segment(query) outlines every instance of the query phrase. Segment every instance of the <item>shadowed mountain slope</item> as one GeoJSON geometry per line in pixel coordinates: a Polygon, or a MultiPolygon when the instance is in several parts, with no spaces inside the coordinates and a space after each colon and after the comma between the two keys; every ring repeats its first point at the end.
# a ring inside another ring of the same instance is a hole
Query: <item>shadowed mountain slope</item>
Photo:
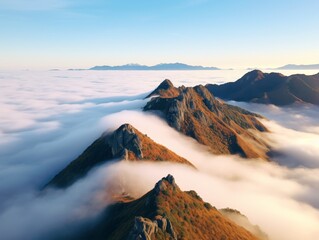
{"type": "Polygon", "coordinates": [[[119,202],[107,208],[95,225],[75,239],[87,239],[98,240],[102,239],[115,240],[119,240],[126,239],[130,240],[145,239],[149,240],[180,239],[187,239],[192,240],[196,239],[207,240],[224,240],[228,239],[237,240],[246,240],[259,239],[243,228],[239,226],[220,213],[216,208],[205,202],[193,191],[183,192],[176,184],[173,176],[169,175],[157,183],[154,188],[139,199],[128,202],[119,202]]]}
{"type": "Polygon", "coordinates": [[[309,103],[319,105],[319,73],[314,75],[309,76],[301,74],[298,74],[289,76],[285,76],[279,73],[264,73],[258,70],[254,70],[246,74],[240,79],[235,82],[227,83],[221,85],[211,84],[206,85],[209,91],[217,97],[227,100],[262,103],[267,104],[272,104],[280,106],[296,103],[309,103]]]}
{"type": "Polygon", "coordinates": [[[238,225],[243,227],[250,232],[255,236],[256,236],[261,240],[267,240],[269,239],[266,233],[263,232],[258,225],[253,225],[245,215],[241,214],[238,210],[227,208],[223,209],[220,209],[219,212],[220,212],[226,217],[229,219],[230,219],[238,225]]]}
{"type": "Polygon", "coordinates": [[[267,155],[268,147],[260,138],[256,137],[252,130],[259,132],[267,131],[266,127],[256,118],[262,118],[262,116],[252,113],[240,108],[226,104],[215,98],[205,87],[201,85],[193,87],[183,87],[176,88],[169,80],[165,80],[147,97],[152,97],[150,101],[144,106],[144,111],[160,111],[163,116],[170,126],[182,133],[195,139],[199,142],[209,147],[212,152],[216,154],[239,154],[244,157],[251,158],[257,158],[268,159],[267,155]]]}
{"type": "Polygon", "coordinates": [[[118,159],[124,159],[132,161],[139,161],[143,160],[148,161],[166,161],[185,164],[190,166],[194,166],[190,162],[171,151],[162,145],[158,144],[148,137],[140,132],[132,126],[128,124],[124,124],[118,128],[118,129],[111,133],[106,132],[98,139],[94,142],[77,158],[73,161],[54,177],[46,186],[64,188],[69,186],[82,177],[83,177],[94,167],[105,162],[118,159]]]}

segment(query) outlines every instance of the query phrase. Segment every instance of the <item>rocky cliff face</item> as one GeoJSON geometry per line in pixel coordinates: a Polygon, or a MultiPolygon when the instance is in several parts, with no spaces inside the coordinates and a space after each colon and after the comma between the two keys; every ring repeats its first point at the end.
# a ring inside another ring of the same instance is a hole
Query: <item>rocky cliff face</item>
{"type": "Polygon", "coordinates": [[[298,74],[289,76],[285,76],[279,73],[264,73],[258,70],[254,70],[246,74],[241,78],[235,82],[227,83],[221,85],[211,84],[206,85],[206,86],[212,94],[223,99],[230,100],[268,104],[272,104],[280,106],[296,103],[309,103],[319,105],[319,74],[309,76],[301,74],[298,74]]]}
{"type": "Polygon", "coordinates": [[[246,240],[259,239],[248,231],[241,227],[222,215],[217,209],[206,203],[193,191],[185,192],[181,191],[172,176],[168,175],[157,183],[153,189],[140,198],[129,202],[120,202],[108,207],[105,211],[105,215],[101,216],[99,222],[76,239],[91,239],[93,240],[102,239],[114,240],[127,239],[133,240],[140,239],[150,240],[179,239],[194,240],[192,239],[210,240],[231,239],[246,240]]]}
{"type": "Polygon", "coordinates": [[[138,159],[142,159],[143,157],[142,149],[141,140],[138,136],[135,130],[132,126],[128,124],[124,124],[111,134],[106,134],[105,138],[105,142],[110,148],[110,149],[112,156],[117,157],[121,157],[128,158],[128,151],[132,152],[138,159]]]}
{"type": "Polygon", "coordinates": [[[185,164],[194,167],[191,163],[163,146],[158,144],[145,135],[141,133],[132,126],[128,124],[124,124],[113,132],[106,132],[86,149],[81,155],[58,173],[46,186],[64,188],[69,186],[79,179],[85,176],[93,167],[111,160],[123,160],[123,159],[131,161],[167,161],[185,164]]]}
{"type": "Polygon", "coordinates": [[[183,87],[175,88],[169,80],[165,80],[157,89],[152,92],[149,96],[155,96],[147,104],[144,108],[144,111],[156,110],[162,112],[168,124],[177,130],[195,139],[199,142],[210,147],[211,151],[216,154],[239,154],[248,158],[257,158],[268,159],[267,155],[268,147],[265,143],[254,135],[251,130],[259,132],[268,131],[265,127],[257,118],[262,116],[247,111],[243,109],[226,104],[215,98],[205,87],[201,85],[193,87],[183,87]]]}
{"type": "Polygon", "coordinates": [[[176,234],[170,221],[170,220],[161,216],[156,216],[154,221],[151,220],[147,218],[139,217],[135,217],[134,226],[129,235],[127,239],[130,240],[139,240],[141,239],[150,240],[152,239],[154,235],[158,234],[159,231],[162,231],[164,235],[168,235],[169,239],[176,240],[177,240],[176,234]]]}

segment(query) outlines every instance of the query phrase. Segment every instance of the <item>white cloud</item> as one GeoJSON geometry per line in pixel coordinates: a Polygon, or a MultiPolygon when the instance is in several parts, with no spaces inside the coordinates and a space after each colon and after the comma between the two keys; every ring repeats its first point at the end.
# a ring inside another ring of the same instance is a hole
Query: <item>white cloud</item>
{"type": "Polygon", "coordinates": [[[248,216],[252,222],[258,224],[274,239],[318,239],[319,235],[317,227],[319,223],[318,217],[319,199],[316,193],[319,182],[318,162],[319,152],[317,145],[319,135],[318,130],[318,109],[312,106],[301,108],[280,108],[272,106],[244,104],[244,107],[261,113],[273,121],[264,122],[272,132],[268,134],[273,140],[272,145],[274,149],[284,154],[275,158],[281,165],[265,163],[258,161],[247,161],[235,156],[212,156],[200,145],[193,140],[178,133],[157,117],[138,111],[146,103],[142,98],[165,78],[171,78],[176,85],[192,85],[236,79],[236,73],[229,73],[226,79],[221,76],[226,72],[137,72],[53,71],[51,72],[22,72],[0,73],[0,89],[4,89],[0,96],[1,117],[0,122],[0,223],[0,236],[9,236],[13,239],[42,239],[49,234],[63,232],[63,225],[76,230],[78,225],[95,216],[108,202],[106,191],[112,180],[118,179],[138,196],[151,189],[156,181],[169,173],[173,174],[181,188],[185,190],[195,189],[207,201],[218,207],[230,207],[238,209],[248,216]],[[90,175],[64,192],[54,191],[41,196],[37,190],[64,166],[76,157],[95,139],[106,129],[113,128],[125,122],[130,123],[159,143],[164,145],[190,160],[198,167],[199,171],[171,164],[154,164],[122,163],[106,166],[92,171],[90,175]]]}

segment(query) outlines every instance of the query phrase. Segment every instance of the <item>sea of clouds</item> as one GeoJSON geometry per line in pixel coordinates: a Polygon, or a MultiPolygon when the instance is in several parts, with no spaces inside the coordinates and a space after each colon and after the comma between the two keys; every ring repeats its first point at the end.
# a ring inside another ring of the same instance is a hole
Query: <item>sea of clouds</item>
{"type": "Polygon", "coordinates": [[[0,72],[0,115],[0,235],[2,239],[49,239],[71,234],[102,211],[109,202],[106,190],[110,184],[119,181],[133,196],[138,197],[150,190],[158,180],[170,173],[175,176],[177,184],[184,190],[196,190],[202,198],[218,208],[232,207],[247,215],[252,223],[257,224],[274,240],[289,239],[319,239],[319,199],[318,195],[319,177],[319,108],[314,106],[292,106],[284,108],[263,105],[231,102],[230,103],[264,115],[267,119],[261,120],[272,131],[264,135],[276,153],[273,158],[275,163],[267,163],[260,161],[248,161],[236,156],[215,156],[208,153],[207,149],[191,139],[180,134],[168,126],[162,119],[151,113],[143,113],[141,109],[147,101],[143,98],[164,79],[169,77],[176,86],[183,85],[190,86],[209,83],[221,83],[238,79],[246,71],[45,71],[41,72],[25,71],[16,72],[0,72]],[[157,142],[167,147],[192,162],[199,170],[191,169],[185,166],[171,164],[137,163],[124,162],[109,164],[93,169],[88,176],[65,190],[51,190],[44,193],[39,190],[60,170],[76,157],[106,130],[114,129],[124,123],[130,123],[157,142]]]}

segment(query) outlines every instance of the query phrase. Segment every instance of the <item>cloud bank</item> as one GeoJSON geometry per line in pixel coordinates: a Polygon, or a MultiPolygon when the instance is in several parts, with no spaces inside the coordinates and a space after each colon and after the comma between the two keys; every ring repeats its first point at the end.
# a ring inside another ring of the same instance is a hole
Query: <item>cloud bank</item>
{"type": "MultiPolygon", "coordinates": [[[[128,111],[112,115],[101,120],[108,123],[113,122],[119,124],[124,119],[149,136],[157,142],[162,144],[191,161],[200,171],[196,171],[178,166],[164,166],[150,164],[122,163],[112,167],[112,172],[117,171],[122,178],[128,178],[127,183],[135,182],[132,188],[136,190],[137,186],[145,186],[142,193],[152,188],[156,181],[166,174],[170,173],[174,175],[178,184],[185,190],[195,189],[203,199],[220,208],[231,207],[242,211],[254,223],[259,225],[273,239],[315,239],[319,237],[319,232],[317,228],[319,221],[319,213],[318,209],[319,199],[316,193],[319,182],[318,173],[318,168],[310,167],[306,168],[302,166],[291,168],[273,163],[267,163],[260,161],[247,161],[235,156],[214,156],[207,152],[205,148],[197,143],[193,139],[183,136],[167,126],[164,122],[154,115],[138,112],[128,111]]],[[[295,149],[300,143],[300,139],[307,138],[309,133],[297,132],[280,126],[276,122],[264,121],[268,128],[272,131],[271,138],[281,138],[288,133],[283,142],[278,141],[274,143],[282,153],[286,153],[292,150],[300,156],[309,151],[313,151],[313,158],[308,159],[314,162],[318,161],[319,151],[314,145],[302,143],[303,148],[295,149]]]]}
{"type": "Polygon", "coordinates": [[[283,108],[254,104],[232,103],[264,115],[270,120],[262,120],[272,132],[266,134],[275,153],[273,163],[244,160],[237,156],[215,156],[208,153],[206,148],[193,140],[180,134],[171,128],[162,120],[153,114],[140,112],[146,101],[142,98],[165,78],[171,78],[175,85],[192,85],[227,81],[229,77],[223,78],[217,73],[213,76],[204,72],[171,72],[167,73],[159,72],[115,72],[51,72],[12,72],[0,73],[0,88],[5,90],[0,97],[1,116],[0,121],[0,235],[5,239],[31,239],[58,238],[71,235],[93,220],[109,202],[107,191],[116,184],[136,197],[140,196],[151,189],[158,180],[169,173],[175,176],[177,184],[184,190],[196,190],[204,200],[219,208],[229,207],[237,209],[247,216],[252,223],[257,224],[274,240],[285,239],[319,239],[319,200],[317,188],[319,181],[319,151],[318,108],[311,106],[283,108]],[[85,148],[106,130],[115,128],[124,123],[130,123],[157,142],[165,146],[191,161],[197,167],[198,172],[185,166],[170,164],[147,164],[124,162],[105,165],[92,170],[89,175],[65,191],[50,191],[42,194],[39,189],[61,169],[80,154],[85,148]]]}

